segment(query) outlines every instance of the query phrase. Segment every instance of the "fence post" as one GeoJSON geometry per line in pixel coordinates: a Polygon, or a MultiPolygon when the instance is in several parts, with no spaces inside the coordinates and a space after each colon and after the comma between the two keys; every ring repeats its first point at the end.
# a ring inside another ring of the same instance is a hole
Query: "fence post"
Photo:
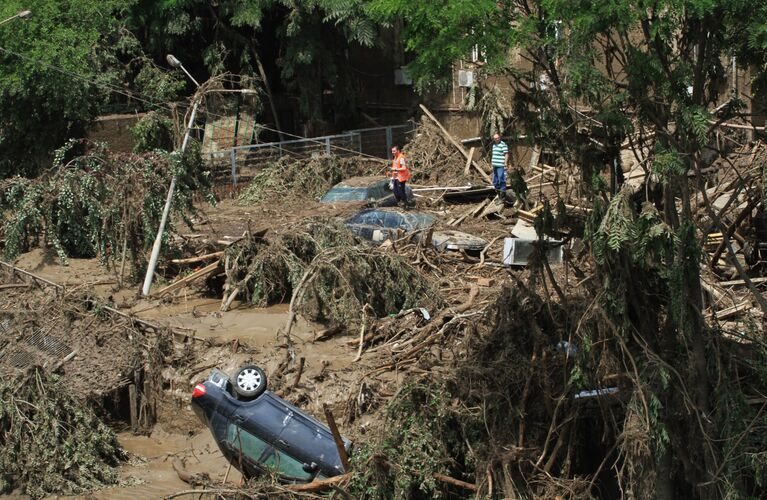
{"type": "Polygon", "coordinates": [[[325,142],[325,146],[326,154],[329,155],[331,154],[331,146],[330,137],[326,137],[325,142]]]}
{"type": "Polygon", "coordinates": [[[391,126],[387,127],[386,126],[386,130],[387,152],[387,159],[392,159],[391,154],[391,148],[393,147],[392,128],[391,126]]]}
{"type": "Polygon", "coordinates": [[[231,170],[232,184],[237,187],[237,183],[236,160],[236,149],[232,148],[230,152],[231,170]]]}

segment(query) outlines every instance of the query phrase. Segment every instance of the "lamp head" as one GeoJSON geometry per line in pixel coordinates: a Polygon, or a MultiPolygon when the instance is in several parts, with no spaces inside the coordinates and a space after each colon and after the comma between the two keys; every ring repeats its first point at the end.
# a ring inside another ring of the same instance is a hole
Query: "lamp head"
{"type": "Polygon", "coordinates": [[[17,14],[17,17],[22,18],[26,18],[30,16],[31,15],[31,11],[29,10],[23,10],[17,14]]]}
{"type": "Polygon", "coordinates": [[[171,54],[167,54],[166,59],[169,65],[173,67],[174,68],[179,68],[181,67],[181,63],[176,57],[171,54]]]}

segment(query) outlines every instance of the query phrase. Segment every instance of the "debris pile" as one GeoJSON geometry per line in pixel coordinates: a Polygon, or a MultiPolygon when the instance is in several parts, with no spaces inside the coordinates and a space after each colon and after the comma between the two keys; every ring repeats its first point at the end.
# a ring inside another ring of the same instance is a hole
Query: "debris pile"
{"type": "Polygon", "coordinates": [[[178,181],[172,207],[183,219],[193,210],[192,201],[193,190],[206,190],[207,180],[197,148],[191,148],[183,158],[175,154],[157,152],[138,154],[113,153],[103,145],[73,140],[57,151],[52,169],[36,179],[16,177],[0,182],[0,211],[5,239],[4,254],[9,260],[36,245],[54,247],[63,263],[69,257],[98,257],[122,276],[129,261],[134,272],[144,267],[144,250],[153,241],[171,177],[177,176],[178,181]]]}
{"type": "Polygon", "coordinates": [[[75,398],[67,383],[58,376],[49,374],[39,367],[30,367],[22,376],[15,378],[3,378],[0,382],[0,471],[0,493],[6,493],[18,487],[26,494],[36,498],[53,494],[76,495],[119,482],[117,467],[127,457],[120,447],[113,431],[98,418],[93,411],[75,398]]]}
{"type": "Polygon", "coordinates": [[[295,158],[287,155],[268,163],[257,171],[246,190],[239,197],[242,204],[255,204],[267,201],[285,201],[285,199],[316,200],[326,193],[332,186],[344,179],[357,176],[383,175],[385,171],[385,162],[373,158],[359,157],[339,157],[332,155],[314,157],[307,159],[295,158]]]}
{"type": "Polygon", "coordinates": [[[357,323],[364,315],[363,308],[366,304],[378,318],[415,305],[429,305],[440,302],[429,283],[408,262],[396,255],[363,247],[340,222],[332,219],[310,219],[300,223],[281,228],[278,233],[267,238],[249,233],[240,241],[227,248],[223,259],[226,275],[222,305],[225,311],[236,297],[241,296],[251,303],[262,306],[290,300],[296,311],[314,320],[339,324],[357,323]]]}

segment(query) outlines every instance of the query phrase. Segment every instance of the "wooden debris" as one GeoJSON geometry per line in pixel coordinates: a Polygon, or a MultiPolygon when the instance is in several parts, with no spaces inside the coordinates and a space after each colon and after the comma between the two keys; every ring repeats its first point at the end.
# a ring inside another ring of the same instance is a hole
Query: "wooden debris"
{"type": "Polygon", "coordinates": [[[325,403],[323,403],[323,410],[329,427],[334,438],[341,461],[345,471],[350,471],[350,465],[343,440],[340,434],[330,407],[325,403]]]}
{"type": "Polygon", "coordinates": [[[717,320],[721,320],[730,318],[736,316],[752,307],[752,302],[748,300],[728,308],[715,312],[714,316],[717,320]]]}
{"type": "Polygon", "coordinates": [[[190,258],[180,259],[173,259],[170,261],[174,264],[185,264],[196,263],[222,257],[224,253],[223,251],[219,251],[208,254],[190,258]]]}
{"type": "Polygon", "coordinates": [[[495,280],[491,278],[478,278],[476,283],[480,286],[485,287],[491,287],[495,284],[495,280]]]}
{"type": "Polygon", "coordinates": [[[438,127],[444,136],[466,159],[473,166],[486,182],[490,183],[491,185],[492,181],[488,174],[477,164],[463,147],[463,146],[456,141],[448,132],[444,127],[423,104],[419,105],[422,110],[438,127]]]}
{"type": "Polygon", "coordinates": [[[467,160],[465,166],[464,171],[464,175],[468,176],[470,170],[473,157],[474,157],[475,147],[471,147],[469,151],[467,160]]]}
{"type": "Polygon", "coordinates": [[[315,492],[320,491],[349,479],[352,475],[348,473],[324,479],[315,480],[309,483],[289,485],[284,488],[296,492],[315,492]]]}
{"type": "Polygon", "coordinates": [[[443,474],[435,473],[434,472],[433,476],[436,480],[475,492],[479,490],[476,485],[459,480],[443,474]]]}
{"type": "MultiPolygon", "coordinates": [[[[737,286],[741,286],[746,284],[745,280],[740,279],[736,280],[724,281],[717,284],[722,287],[737,286]]],[[[751,278],[751,283],[756,284],[767,283],[767,277],[760,277],[756,278],[751,278]]]]}
{"type": "Polygon", "coordinates": [[[720,243],[711,259],[710,266],[711,268],[715,268],[722,254],[725,250],[727,241],[733,234],[744,220],[750,215],[752,211],[761,201],[761,199],[755,199],[750,201],[747,205],[738,215],[734,222],[728,227],[724,233],[722,242],[720,243]]]}
{"type": "Polygon", "coordinates": [[[155,294],[156,297],[160,297],[166,294],[183,287],[190,283],[215,272],[219,268],[221,261],[219,260],[181,279],[162,289],[155,294]]]}

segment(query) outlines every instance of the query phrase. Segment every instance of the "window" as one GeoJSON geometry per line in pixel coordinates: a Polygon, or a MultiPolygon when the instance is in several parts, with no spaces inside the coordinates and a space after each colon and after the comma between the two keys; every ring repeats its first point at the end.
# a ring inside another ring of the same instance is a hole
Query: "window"
{"type": "Polygon", "coordinates": [[[236,450],[240,450],[243,455],[249,459],[262,465],[275,469],[279,474],[292,479],[301,480],[311,480],[312,474],[303,470],[303,463],[278,450],[270,451],[267,457],[261,461],[265,451],[271,450],[271,446],[266,442],[233,424],[229,424],[227,431],[227,442],[236,450]]]}
{"type": "Polygon", "coordinates": [[[269,444],[246,431],[243,430],[233,424],[229,424],[227,431],[227,440],[232,447],[236,450],[240,450],[243,455],[255,462],[260,462],[261,457],[266,449],[270,447],[269,444]]]}
{"type": "Polygon", "coordinates": [[[303,463],[276,449],[264,462],[264,465],[271,467],[279,471],[280,474],[290,478],[301,480],[307,480],[311,479],[312,473],[309,473],[303,470],[303,463]]]}

